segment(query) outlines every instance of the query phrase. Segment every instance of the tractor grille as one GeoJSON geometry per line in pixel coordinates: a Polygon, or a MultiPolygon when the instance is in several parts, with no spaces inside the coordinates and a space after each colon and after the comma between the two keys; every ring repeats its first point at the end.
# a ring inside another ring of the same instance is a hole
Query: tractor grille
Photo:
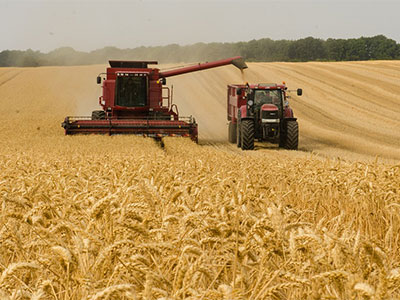
{"type": "Polygon", "coordinates": [[[273,111],[267,111],[265,110],[261,112],[261,118],[264,119],[277,119],[279,118],[278,113],[278,111],[277,110],[273,111]]]}

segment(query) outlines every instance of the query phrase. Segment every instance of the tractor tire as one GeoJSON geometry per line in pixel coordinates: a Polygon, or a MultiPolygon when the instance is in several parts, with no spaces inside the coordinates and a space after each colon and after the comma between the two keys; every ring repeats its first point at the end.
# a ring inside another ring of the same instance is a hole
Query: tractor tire
{"type": "Polygon", "coordinates": [[[105,119],[106,117],[106,115],[104,111],[100,110],[95,110],[97,111],[93,111],[92,114],[91,119],[94,120],[98,120],[105,119]]]}
{"type": "Polygon", "coordinates": [[[241,122],[238,121],[236,125],[236,143],[238,148],[240,148],[242,144],[241,143],[241,122]]]}
{"type": "Polygon", "coordinates": [[[298,148],[298,122],[296,121],[290,120],[292,121],[287,121],[285,127],[284,139],[282,143],[283,148],[290,150],[297,150],[298,148]]]}
{"type": "Polygon", "coordinates": [[[232,122],[229,122],[228,137],[229,142],[232,143],[236,143],[236,137],[237,133],[236,132],[236,128],[237,124],[233,124],[232,122]]]}
{"type": "Polygon", "coordinates": [[[241,125],[242,123],[241,134],[241,146],[242,150],[253,150],[254,148],[254,137],[255,133],[254,122],[253,120],[245,119],[247,120],[242,120],[241,125]]]}

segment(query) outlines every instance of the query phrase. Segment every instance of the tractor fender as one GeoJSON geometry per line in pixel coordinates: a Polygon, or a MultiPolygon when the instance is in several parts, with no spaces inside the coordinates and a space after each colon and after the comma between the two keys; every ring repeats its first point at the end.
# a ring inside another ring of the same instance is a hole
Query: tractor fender
{"type": "Polygon", "coordinates": [[[284,110],[284,116],[285,120],[287,118],[293,118],[294,116],[293,110],[289,107],[285,107],[284,110]]]}
{"type": "Polygon", "coordinates": [[[282,120],[285,122],[290,121],[295,121],[298,119],[294,117],[286,117],[282,120]]]}
{"type": "Polygon", "coordinates": [[[248,116],[247,112],[247,108],[246,105],[244,105],[240,107],[240,115],[241,119],[247,118],[248,116]]]}

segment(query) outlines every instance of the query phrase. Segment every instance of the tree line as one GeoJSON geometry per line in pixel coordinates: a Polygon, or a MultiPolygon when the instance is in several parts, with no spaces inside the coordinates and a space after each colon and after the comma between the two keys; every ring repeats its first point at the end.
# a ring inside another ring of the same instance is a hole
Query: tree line
{"type": "Polygon", "coordinates": [[[5,50],[0,53],[0,67],[28,67],[56,65],[75,65],[102,64],[111,59],[126,60],[157,60],[162,63],[209,61],[239,55],[244,57],[247,61],[260,62],[272,62],[277,61],[294,62],[317,61],[349,61],[372,60],[391,60],[400,59],[400,46],[397,42],[382,35],[371,37],[364,37],[348,39],[334,39],[330,38],[326,40],[311,37],[295,40],[274,40],[266,38],[244,42],[226,43],[199,43],[183,46],[175,44],[151,47],[140,47],[129,49],[121,49],[114,47],[107,47],[89,52],[77,51],[69,47],[64,47],[45,53],[29,49],[24,51],[18,50],[5,50]]]}

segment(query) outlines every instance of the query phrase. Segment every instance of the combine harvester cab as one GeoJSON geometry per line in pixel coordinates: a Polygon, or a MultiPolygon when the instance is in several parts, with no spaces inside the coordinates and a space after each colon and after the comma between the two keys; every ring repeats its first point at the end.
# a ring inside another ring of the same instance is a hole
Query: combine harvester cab
{"type": "MultiPolygon", "coordinates": [[[[250,150],[254,149],[254,141],[267,142],[279,144],[279,147],[291,150],[298,150],[298,124],[288,101],[287,88],[285,84],[266,83],[268,84],[240,84],[228,85],[227,106],[227,113],[229,124],[228,138],[230,143],[235,143],[244,150],[250,150]]],[[[302,89],[297,89],[297,96],[302,96],[302,89]]]]}
{"type": "Polygon", "coordinates": [[[200,63],[195,65],[162,72],[156,68],[150,68],[149,65],[156,65],[157,61],[109,61],[110,66],[105,73],[101,73],[97,78],[97,83],[102,84],[102,95],[99,100],[102,110],[93,111],[91,117],[66,117],[62,125],[66,135],[81,134],[133,134],[153,137],[159,139],[165,136],[179,136],[190,137],[193,141],[198,142],[198,125],[193,117],[180,117],[177,106],[172,103],[172,91],[169,87],[165,87],[166,78],[191,72],[232,64],[241,69],[248,68],[240,56],[212,62],[200,63]],[[101,75],[106,75],[103,79],[101,75]]]}

